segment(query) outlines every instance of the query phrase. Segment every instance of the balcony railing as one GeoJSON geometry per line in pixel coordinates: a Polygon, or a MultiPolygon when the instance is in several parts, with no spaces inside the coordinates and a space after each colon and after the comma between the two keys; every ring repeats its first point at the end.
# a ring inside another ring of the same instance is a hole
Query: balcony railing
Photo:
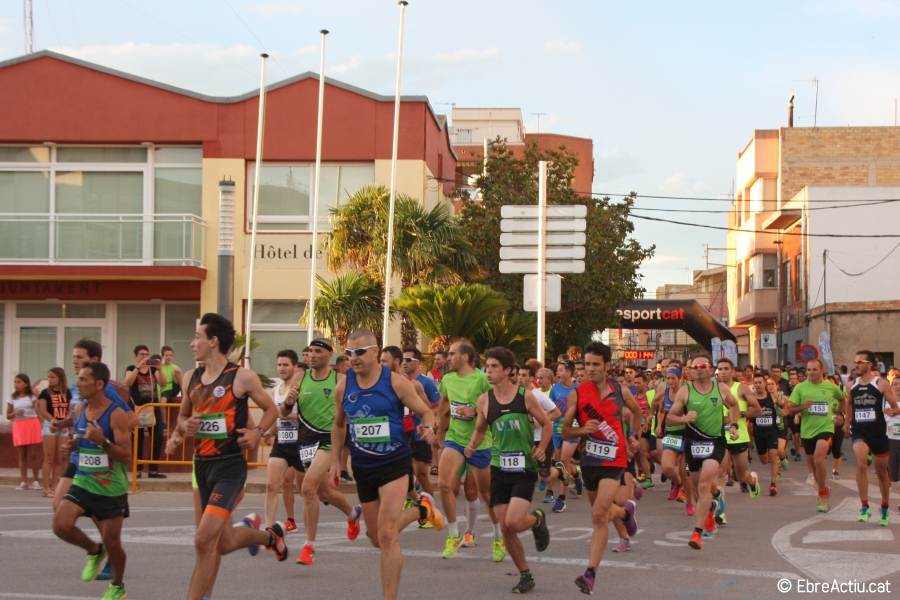
{"type": "Polygon", "coordinates": [[[130,215],[95,214],[91,215],[57,215],[14,213],[0,213],[0,264],[88,264],[174,266],[191,266],[202,267],[204,263],[205,222],[200,217],[190,214],[130,215]]]}
{"type": "Polygon", "coordinates": [[[452,145],[465,145],[470,144],[481,145],[485,139],[491,141],[498,137],[506,139],[507,143],[524,143],[525,128],[521,126],[509,125],[501,125],[503,124],[490,127],[451,127],[449,132],[452,145]]]}

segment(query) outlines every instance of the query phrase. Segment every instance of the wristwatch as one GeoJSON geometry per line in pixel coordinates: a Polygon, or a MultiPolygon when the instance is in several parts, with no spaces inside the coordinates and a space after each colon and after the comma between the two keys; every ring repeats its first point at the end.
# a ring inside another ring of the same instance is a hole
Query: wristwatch
{"type": "Polygon", "coordinates": [[[109,439],[105,439],[100,445],[104,450],[108,448],[111,444],[112,443],[109,439]]]}

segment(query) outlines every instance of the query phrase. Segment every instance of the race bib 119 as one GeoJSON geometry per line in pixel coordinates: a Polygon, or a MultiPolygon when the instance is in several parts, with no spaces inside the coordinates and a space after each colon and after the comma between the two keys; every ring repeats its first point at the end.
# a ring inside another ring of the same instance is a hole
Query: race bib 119
{"type": "Polygon", "coordinates": [[[605,440],[595,440],[590,438],[586,441],[585,450],[586,455],[592,458],[605,462],[611,462],[615,459],[618,446],[616,442],[605,440]]]}

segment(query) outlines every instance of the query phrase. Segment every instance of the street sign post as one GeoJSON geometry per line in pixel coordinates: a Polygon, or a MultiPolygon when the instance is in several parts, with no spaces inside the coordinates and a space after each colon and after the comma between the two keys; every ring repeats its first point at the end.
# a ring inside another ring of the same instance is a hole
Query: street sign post
{"type": "MultiPolygon", "coordinates": [[[[552,205],[547,207],[546,219],[572,219],[577,218],[582,219],[586,217],[588,208],[584,205],[552,205]]],[[[506,219],[538,219],[539,207],[535,205],[505,205],[501,207],[501,218],[506,219]]]]}
{"type": "MultiPolygon", "coordinates": [[[[585,259],[585,246],[548,246],[545,251],[545,258],[548,260],[558,260],[562,259],[575,260],[585,259]]],[[[537,260],[539,252],[537,247],[501,247],[500,256],[501,260],[537,260]]]]}
{"type": "MultiPolygon", "coordinates": [[[[545,310],[548,312],[557,312],[561,310],[561,285],[562,279],[559,275],[553,274],[546,274],[545,297],[545,310]]],[[[524,277],[524,283],[523,306],[524,310],[530,312],[537,312],[539,308],[540,299],[538,295],[538,276],[535,274],[526,274],[524,277]]]]}
{"type": "MultiPolygon", "coordinates": [[[[505,274],[512,273],[538,273],[541,261],[534,260],[530,261],[508,260],[500,260],[499,267],[500,272],[505,274]]],[[[558,273],[583,273],[585,270],[585,262],[582,260],[545,260],[543,262],[546,270],[558,273]]]]}
{"type": "MultiPolygon", "coordinates": [[[[567,232],[565,233],[548,233],[545,237],[545,245],[552,246],[584,245],[586,242],[586,234],[583,232],[567,232]]],[[[538,233],[501,233],[500,240],[501,246],[538,246],[538,233]]]]}
{"type": "Polygon", "coordinates": [[[808,363],[809,361],[817,359],[819,357],[819,353],[818,349],[814,345],[806,344],[802,345],[798,351],[797,359],[804,363],[808,363]]]}
{"type": "MultiPolygon", "coordinates": [[[[586,219],[552,219],[545,222],[546,227],[545,231],[554,232],[581,232],[586,231],[586,219]]],[[[540,219],[501,219],[501,232],[540,232],[540,219]]]]}

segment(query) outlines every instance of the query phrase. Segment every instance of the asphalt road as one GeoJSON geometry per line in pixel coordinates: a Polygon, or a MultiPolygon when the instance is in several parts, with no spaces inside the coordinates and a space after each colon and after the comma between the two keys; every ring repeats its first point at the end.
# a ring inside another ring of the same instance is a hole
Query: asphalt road
{"type": "MultiPolygon", "coordinates": [[[[792,461],[774,499],[765,490],[757,500],[728,487],[727,524],[697,552],[687,546],[694,520],[684,515],[684,504],[667,501],[668,484],[659,484],[640,501],[637,516],[639,531],[628,554],[605,553],[599,572],[594,595],[646,598],[670,598],[674,596],[756,599],[783,597],[777,582],[789,578],[795,587],[786,595],[821,598],[823,592],[798,593],[798,579],[823,582],[889,582],[891,591],[900,590],[900,544],[894,539],[900,525],[896,499],[892,499],[893,523],[887,528],[855,521],[858,507],[852,459],[842,466],[843,481],[832,483],[832,511],[826,515],[815,513],[815,489],[805,486],[806,463],[792,461]]],[[[294,564],[304,538],[301,532],[287,536],[292,556],[280,564],[269,551],[252,558],[243,550],[224,558],[214,596],[216,600],[268,597],[286,600],[297,598],[380,598],[379,556],[362,535],[353,543],[345,538],[345,522],[337,511],[324,506],[314,567],[294,564]]],[[[84,554],[52,536],[50,503],[37,492],[15,490],[0,487],[0,598],[75,600],[99,598],[107,585],[101,582],[81,583],[84,554]]],[[[145,493],[130,496],[131,514],[122,532],[128,560],[125,582],[131,600],[185,598],[194,560],[192,544],[193,522],[190,493],[145,493]]],[[[509,558],[497,565],[490,560],[490,526],[483,510],[478,531],[479,547],[459,550],[456,559],[440,559],[445,533],[411,527],[401,535],[404,558],[401,598],[506,598],[518,577],[509,558]]],[[[537,586],[531,595],[536,598],[582,598],[573,581],[585,569],[591,528],[586,498],[569,500],[567,512],[549,515],[552,540],[548,550],[537,556],[530,533],[522,536],[537,586]]],[[[245,498],[237,513],[262,512],[263,496],[252,493],[245,498]]],[[[842,593],[841,598],[873,597],[863,593],[842,593]]],[[[80,525],[90,533],[93,525],[83,518],[80,525]]],[[[872,485],[871,496],[876,507],[879,499],[872,485]]],[[[609,549],[618,540],[611,535],[609,549]]]]}

